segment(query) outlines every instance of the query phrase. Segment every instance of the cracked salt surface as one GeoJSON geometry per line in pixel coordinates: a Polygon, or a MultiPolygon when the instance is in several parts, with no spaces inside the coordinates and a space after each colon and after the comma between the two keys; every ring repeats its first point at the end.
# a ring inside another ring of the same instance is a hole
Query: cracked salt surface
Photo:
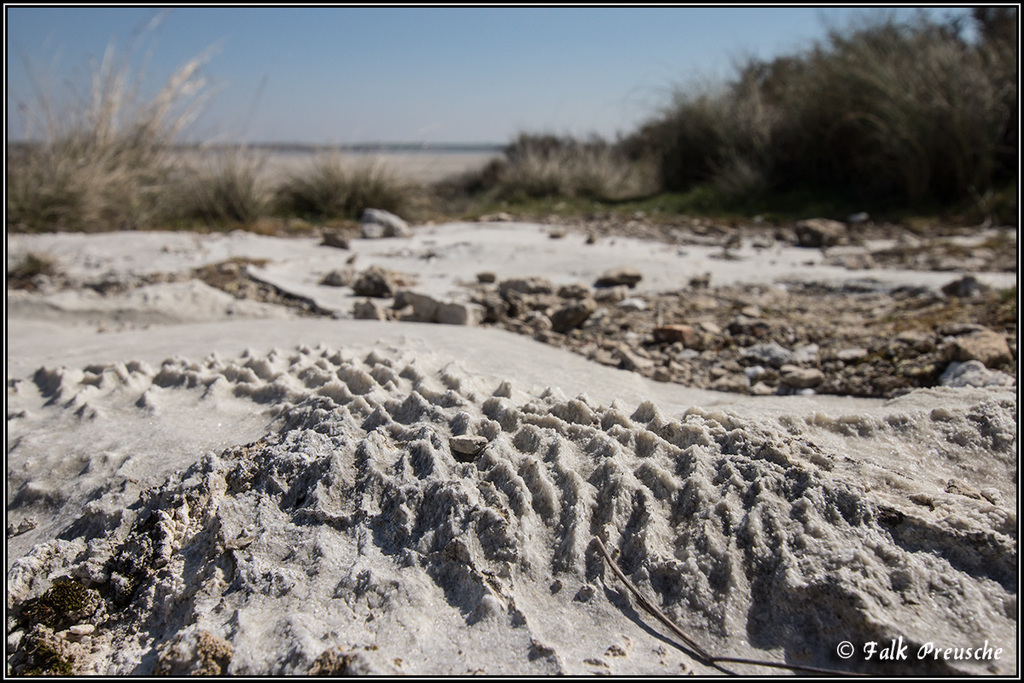
{"type": "MultiPolygon", "coordinates": [[[[1014,387],[927,389],[888,401],[819,396],[751,397],[659,384],[499,330],[405,323],[279,318],[280,309],[237,308],[207,287],[165,284],[97,304],[88,292],[8,296],[7,567],[9,671],[16,674],[32,644],[60,640],[79,673],[385,674],[716,673],[671,646],[657,624],[633,606],[590,542],[595,535],[614,551],[629,579],[711,652],[883,674],[1017,673],[1017,399],[1014,387]],[[909,644],[1004,648],[999,661],[843,662],[832,656],[838,643],[900,639],[909,644]],[[63,575],[87,584],[103,597],[95,612],[55,635],[17,620],[21,605],[44,594],[63,575]]],[[[163,234],[10,236],[8,263],[29,251],[49,251],[71,277],[89,280],[127,272],[178,272],[236,257],[276,259],[280,276],[300,284],[351,255],[303,240],[163,234]]],[[[605,269],[600,259],[579,264],[579,245],[527,225],[522,249],[508,250],[501,230],[460,225],[422,230],[405,245],[356,240],[359,265],[397,266],[386,250],[411,249],[421,281],[450,286],[422,266],[443,264],[454,281],[517,256],[532,267],[509,275],[554,274],[589,281],[589,270],[556,271],[543,253],[573,253],[575,268],[605,269]],[[479,247],[467,246],[468,233],[492,237],[479,247]]],[[[688,278],[675,251],[662,263],[651,253],[651,277],[688,278]]],[[[688,245],[700,273],[713,264],[688,245]]],[[[748,262],[714,262],[758,274],[748,262]]],[[[947,282],[949,274],[915,273],[915,277],[947,282]]]]}
{"type": "Polygon", "coordinates": [[[999,643],[1006,655],[1000,662],[892,662],[852,667],[869,673],[1013,673],[1016,650],[1016,398],[1006,389],[928,390],[887,402],[840,402],[811,412],[745,403],[670,411],[650,400],[601,399],[534,387],[397,345],[360,352],[325,345],[241,354],[44,370],[9,384],[9,518],[56,519],[9,541],[8,599],[14,604],[42,593],[55,577],[69,575],[98,588],[107,603],[75,664],[82,673],[133,674],[196,669],[204,660],[198,642],[226,643],[230,674],[301,674],[335,651],[349,670],[376,673],[649,673],[709,669],[671,648],[630,604],[590,543],[595,534],[614,550],[626,575],[707,649],[719,653],[822,666],[847,666],[832,655],[838,642],[999,643]],[[218,441],[213,421],[235,421],[231,446],[218,441]],[[470,456],[460,447],[466,436],[486,445],[470,456]],[[172,446],[176,431],[194,437],[172,446]],[[158,424],[175,423],[162,438],[158,424]]]}

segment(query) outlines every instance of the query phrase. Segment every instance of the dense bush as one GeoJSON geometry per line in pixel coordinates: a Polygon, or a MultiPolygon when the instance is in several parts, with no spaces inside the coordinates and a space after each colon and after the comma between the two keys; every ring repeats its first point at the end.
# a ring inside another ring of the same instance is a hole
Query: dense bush
{"type": "Polygon", "coordinates": [[[736,194],[815,188],[873,199],[953,202],[985,192],[997,183],[1015,180],[1017,157],[1016,8],[977,8],[972,16],[979,30],[979,40],[967,40],[964,26],[952,20],[940,24],[921,17],[907,24],[884,19],[842,31],[834,31],[808,51],[764,62],[750,59],[732,81],[718,89],[678,92],[672,104],[621,143],[623,151],[634,158],[654,157],[662,190],[682,191],[704,182],[736,194]]]}

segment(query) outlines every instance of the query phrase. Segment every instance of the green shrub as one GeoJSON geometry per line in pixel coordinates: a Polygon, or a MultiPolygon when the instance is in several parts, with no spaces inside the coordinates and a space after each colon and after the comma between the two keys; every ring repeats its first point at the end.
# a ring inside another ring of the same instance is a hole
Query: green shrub
{"type": "Polygon", "coordinates": [[[1016,9],[994,12],[979,7],[973,15],[981,27],[982,40],[971,42],[964,37],[964,27],[955,22],[936,23],[922,16],[903,24],[886,17],[831,34],[807,51],[766,61],[751,60],[739,66],[736,78],[720,88],[677,92],[672,104],[621,143],[621,150],[632,158],[654,158],[662,191],[686,191],[700,183],[710,183],[728,195],[813,188],[858,196],[865,200],[950,203],[987,192],[995,183],[1016,180],[1016,9]]]}

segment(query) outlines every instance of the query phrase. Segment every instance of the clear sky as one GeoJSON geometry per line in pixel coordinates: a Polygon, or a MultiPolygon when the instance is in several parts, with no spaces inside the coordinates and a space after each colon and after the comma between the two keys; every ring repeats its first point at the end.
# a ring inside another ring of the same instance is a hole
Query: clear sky
{"type": "MultiPolygon", "coordinates": [[[[23,138],[24,125],[19,104],[34,103],[32,83],[50,83],[60,99],[72,83],[77,93],[88,93],[89,60],[99,61],[110,44],[141,66],[148,51],[143,92],[154,92],[180,65],[210,50],[204,73],[218,89],[190,134],[193,139],[258,142],[348,143],[369,142],[508,142],[519,132],[612,136],[629,132],[667,103],[674,87],[728,78],[733,62],[751,56],[766,58],[807,48],[831,27],[843,27],[856,18],[881,12],[881,8],[719,7],[456,8],[444,7],[247,7],[111,8],[89,7],[33,8],[7,5],[6,10],[8,139],[23,138]]],[[[937,18],[968,10],[943,8],[926,10],[937,18]]],[[[909,16],[916,10],[900,9],[897,16],[909,16]]]]}

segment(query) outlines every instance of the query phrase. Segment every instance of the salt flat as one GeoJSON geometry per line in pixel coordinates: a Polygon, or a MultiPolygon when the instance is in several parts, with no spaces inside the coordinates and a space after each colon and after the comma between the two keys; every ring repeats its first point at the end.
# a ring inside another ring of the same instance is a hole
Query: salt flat
{"type": "MultiPolygon", "coordinates": [[[[66,575],[100,597],[92,611],[49,627],[14,621],[9,637],[9,666],[46,642],[74,661],[76,672],[113,675],[163,673],[303,674],[311,671],[390,674],[716,673],[715,669],[673,646],[666,631],[630,601],[596,550],[594,536],[614,551],[628,577],[706,649],[722,654],[880,674],[1017,673],[1017,400],[1015,387],[922,389],[889,401],[819,396],[742,396],[658,383],[498,329],[351,320],[351,294],[317,285],[323,275],[355,255],[360,269],[375,264],[413,275],[422,291],[456,299],[478,272],[588,283],[610,266],[643,267],[645,288],[672,289],[696,273],[713,270],[712,282],[850,278],[852,273],[821,264],[816,252],[740,248],[741,262],[711,258],[711,248],[644,243],[623,238],[587,246],[580,235],[551,240],[544,226],[451,224],[417,228],[408,240],[354,240],[350,251],[320,247],[316,240],[229,235],[142,234],[9,236],[8,264],[30,252],[50,254],[81,283],[190,269],[232,258],[268,259],[255,274],[337,311],[336,318],[305,319],[282,307],[234,299],[196,281],[152,284],[102,296],[85,286],[64,291],[8,292],[7,586],[9,608],[19,609],[66,575]],[[900,637],[912,646],[1002,647],[999,659],[868,662],[835,656],[839,642],[884,642],[900,637]]],[[[869,273],[883,282],[938,287],[950,274],[880,270],[869,273]]],[[[984,274],[996,286],[1013,276],[984,274]]],[[[747,674],[772,670],[729,664],[747,674]]]]}

